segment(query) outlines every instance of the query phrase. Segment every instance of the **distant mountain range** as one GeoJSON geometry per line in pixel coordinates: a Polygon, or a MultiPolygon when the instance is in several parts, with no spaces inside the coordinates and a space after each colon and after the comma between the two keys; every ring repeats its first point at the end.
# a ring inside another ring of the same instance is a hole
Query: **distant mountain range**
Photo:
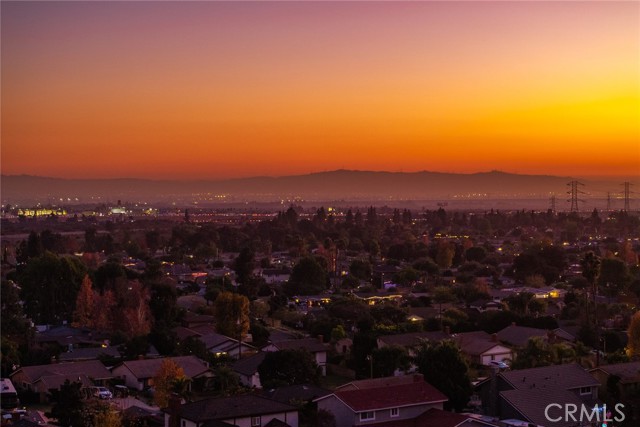
{"type": "MultiPolygon", "coordinates": [[[[496,171],[468,174],[428,172],[390,172],[338,170],[282,177],[257,177],[221,180],[197,180],[189,181],[133,179],[66,179],[20,175],[1,175],[2,202],[17,203],[61,203],[86,203],[123,200],[153,202],[179,200],[184,202],[198,200],[206,202],[209,197],[216,201],[215,195],[226,195],[229,200],[268,201],[297,198],[308,200],[389,200],[407,199],[420,200],[478,198],[502,199],[507,198],[541,198],[556,194],[562,199],[566,198],[567,183],[575,178],[541,175],[522,175],[496,171]]],[[[615,182],[580,180],[586,185],[580,189],[599,197],[605,197],[607,191],[620,191],[620,184],[615,182]]]]}

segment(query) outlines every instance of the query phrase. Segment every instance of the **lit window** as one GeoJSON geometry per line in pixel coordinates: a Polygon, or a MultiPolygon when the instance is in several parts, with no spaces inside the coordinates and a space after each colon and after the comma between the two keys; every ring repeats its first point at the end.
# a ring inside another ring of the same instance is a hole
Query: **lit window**
{"type": "Polygon", "coordinates": [[[399,415],[399,408],[394,408],[390,409],[390,417],[398,417],[399,415]]]}
{"type": "Polygon", "coordinates": [[[364,421],[375,420],[375,412],[373,411],[370,411],[366,412],[361,412],[360,415],[360,421],[364,421]]]}
{"type": "Polygon", "coordinates": [[[261,419],[258,415],[258,417],[252,417],[251,420],[251,425],[252,427],[256,427],[261,425],[261,419]]]}

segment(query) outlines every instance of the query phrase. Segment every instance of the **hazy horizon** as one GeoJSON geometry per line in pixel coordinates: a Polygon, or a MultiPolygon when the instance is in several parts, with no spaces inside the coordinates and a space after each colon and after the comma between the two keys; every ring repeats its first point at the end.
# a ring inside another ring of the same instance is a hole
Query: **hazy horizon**
{"type": "Polygon", "coordinates": [[[340,168],[342,169],[322,170],[311,170],[307,172],[276,175],[261,175],[233,176],[214,178],[150,178],[143,176],[107,176],[101,177],[73,176],[68,177],[62,176],[40,175],[25,173],[13,173],[9,174],[2,172],[2,176],[11,176],[15,177],[24,176],[49,179],[70,180],[132,180],[155,181],[189,182],[198,181],[218,181],[239,180],[261,178],[282,178],[314,175],[326,173],[341,172],[370,173],[397,174],[418,174],[423,173],[449,175],[467,175],[489,174],[493,173],[537,177],[551,177],[581,179],[596,181],[607,181],[616,182],[621,180],[634,181],[640,179],[640,171],[635,175],[579,175],[574,176],[570,175],[545,174],[523,173],[504,170],[480,170],[473,172],[462,172],[430,170],[371,170],[340,168]]]}

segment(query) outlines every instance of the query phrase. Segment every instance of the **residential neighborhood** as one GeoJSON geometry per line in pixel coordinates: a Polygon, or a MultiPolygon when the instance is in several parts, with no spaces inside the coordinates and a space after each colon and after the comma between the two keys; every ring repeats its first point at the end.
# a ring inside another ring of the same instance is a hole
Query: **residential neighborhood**
{"type": "MultiPolygon", "coordinates": [[[[254,225],[221,225],[183,220],[140,219],[129,222],[74,224],[87,228],[80,240],[48,229],[26,233],[24,241],[2,238],[3,266],[2,373],[8,396],[3,398],[3,424],[14,425],[18,422],[68,426],[69,395],[97,421],[105,409],[116,414],[120,423],[143,422],[157,427],[254,426],[513,427],[529,426],[560,427],[594,426],[608,417],[608,426],[637,426],[639,421],[640,291],[639,247],[640,220],[623,212],[582,215],[544,212],[416,212],[386,208],[311,210],[292,207],[254,225]],[[563,410],[586,407],[590,420],[575,420],[563,410]],[[59,278],[47,274],[53,268],[62,272],[59,278]]],[[[65,224],[34,220],[23,224],[8,222],[9,227],[58,227],[65,224]]]]}

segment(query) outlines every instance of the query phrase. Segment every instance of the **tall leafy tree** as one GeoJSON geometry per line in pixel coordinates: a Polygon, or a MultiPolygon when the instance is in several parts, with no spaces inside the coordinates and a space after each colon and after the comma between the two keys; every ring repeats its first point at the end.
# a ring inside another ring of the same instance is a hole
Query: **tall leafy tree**
{"type": "Polygon", "coordinates": [[[267,353],[262,363],[258,366],[258,370],[263,387],[268,388],[272,388],[289,385],[309,383],[316,383],[318,378],[317,365],[312,354],[303,349],[288,349],[279,351],[267,353]]]}
{"type": "Polygon", "coordinates": [[[640,358],[640,312],[637,312],[632,316],[628,330],[628,355],[633,358],[640,358]]]}
{"type": "Polygon", "coordinates": [[[92,283],[88,275],[85,275],[76,299],[76,306],[73,317],[73,326],[80,327],[94,327],[93,317],[94,307],[94,292],[92,288],[92,283]]]}
{"type": "Polygon", "coordinates": [[[88,425],[88,419],[82,393],[82,384],[79,382],[71,382],[67,379],[64,384],[60,386],[60,388],[55,397],[56,401],[52,408],[52,416],[58,420],[58,424],[63,427],[84,427],[88,425]]]}
{"type": "Polygon", "coordinates": [[[161,408],[167,407],[169,402],[169,397],[175,390],[174,384],[186,378],[184,370],[175,363],[172,359],[166,358],[162,362],[160,367],[153,378],[153,382],[155,391],[154,398],[154,403],[161,408]]]}
{"type": "Polygon", "coordinates": [[[445,409],[454,409],[459,412],[465,407],[472,393],[472,388],[468,371],[468,366],[457,345],[453,341],[445,340],[438,343],[432,343],[428,341],[422,341],[417,349],[414,361],[420,373],[424,375],[425,380],[446,395],[450,399],[445,405],[445,409]]]}
{"type": "Polygon", "coordinates": [[[322,267],[314,257],[304,257],[294,266],[289,280],[285,286],[285,291],[289,296],[298,295],[310,295],[319,294],[327,288],[328,276],[326,269],[322,267]]]}
{"type": "Polygon", "coordinates": [[[221,292],[217,297],[214,303],[214,314],[216,321],[216,328],[219,333],[237,339],[244,336],[248,331],[250,326],[249,315],[249,302],[246,296],[228,292],[221,292]]]}
{"type": "Polygon", "coordinates": [[[59,257],[49,252],[47,252],[40,256],[29,260],[25,268],[19,275],[19,282],[22,288],[22,295],[26,314],[37,323],[47,323],[56,324],[66,320],[71,320],[78,292],[86,272],[85,266],[76,258],[67,256],[59,257]]]}

